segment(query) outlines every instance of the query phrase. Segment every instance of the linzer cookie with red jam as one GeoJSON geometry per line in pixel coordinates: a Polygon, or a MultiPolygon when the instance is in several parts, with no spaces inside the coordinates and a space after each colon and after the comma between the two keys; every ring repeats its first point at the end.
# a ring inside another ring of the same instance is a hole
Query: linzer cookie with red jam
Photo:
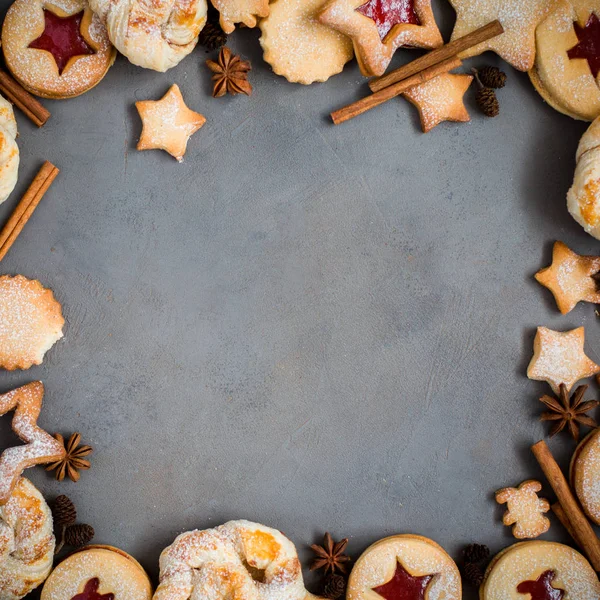
{"type": "Polygon", "coordinates": [[[460,600],[462,596],[461,578],[458,568],[452,559],[438,544],[427,538],[415,535],[403,534],[382,539],[370,546],[357,561],[350,575],[347,591],[347,600],[428,600],[460,600]]]}
{"type": "Polygon", "coordinates": [[[538,600],[597,600],[600,596],[600,582],[592,567],[584,557],[572,548],[559,543],[542,541],[530,541],[515,544],[500,552],[491,562],[485,574],[484,580],[480,588],[480,600],[505,600],[509,599],[538,600]]]}
{"type": "Polygon", "coordinates": [[[571,460],[570,473],[571,485],[578,497],[582,507],[590,519],[600,526],[600,429],[596,429],[580,442],[571,460]]]}
{"type": "Polygon", "coordinates": [[[587,0],[579,0],[573,3],[565,1],[540,24],[536,31],[536,61],[529,73],[532,82],[539,93],[553,108],[573,118],[590,121],[600,115],[600,90],[598,77],[600,72],[600,2],[587,0]]]}
{"type": "Polygon", "coordinates": [[[150,600],[152,593],[150,580],[142,567],[133,557],[121,550],[110,546],[92,545],[84,548],[69,556],[56,567],[45,582],[41,595],[41,600],[150,600]]]}
{"type": "Polygon", "coordinates": [[[69,98],[80,95],[98,84],[114,61],[116,53],[108,38],[105,27],[84,0],[62,0],[58,4],[47,0],[16,0],[7,13],[2,30],[2,46],[6,64],[13,75],[28,91],[39,96],[57,99],[69,98]]]}
{"type": "Polygon", "coordinates": [[[320,22],[350,37],[354,45],[354,49],[361,71],[365,76],[382,75],[386,69],[394,53],[399,47],[434,48],[441,46],[443,41],[432,12],[430,0],[363,0],[330,0],[319,13],[320,22]]]}

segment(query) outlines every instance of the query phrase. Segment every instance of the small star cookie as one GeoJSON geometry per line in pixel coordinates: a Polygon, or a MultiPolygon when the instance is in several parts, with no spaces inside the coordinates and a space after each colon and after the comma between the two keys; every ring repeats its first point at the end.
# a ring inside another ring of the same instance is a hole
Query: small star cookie
{"type": "Polygon", "coordinates": [[[403,95],[418,109],[421,121],[422,129],[426,133],[443,121],[465,122],[469,121],[470,117],[463,103],[463,96],[474,78],[469,75],[444,73],[431,80],[408,89],[403,95]]]}
{"type": "Polygon", "coordinates": [[[534,342],[534,353],[527,370],[527,375],[530,379],[548,382],[555,393],[559,393],[560,384],[564,383],[568,392],[577,381],[594,375],[600,372],[600,367],[588,358],[584,352],[584,328],[580,327],[566,332],[559,332],[543,327],[538,327],[534,342]]]}
{"type": "Polygon", "coordinates": [[[431,0],[365,0],[330,0],[321,10],[318,17],[320,22],[352,38],[355,52],[361,71],[365,76],[382,75],[387,67],[395,51],[402,46],[432,49],[444,44],[431,8],[431,0]]]}
{"type": "Polygon", "coordinates": [[[556,241],[553,248],[552,264],[536,273],[535,278],[539,283],[549,289],[553,294],[560,312],[564,314],[569,312],[581,301],[600,304],[600,294],[599,283],[594,278],[600,271],[600,257],[594,256],[581,256],[572,251],[562,241],[556,241]]]}
{"type": "Polygon", "coordinates": [[[253,28],[257,26],[257,18],[264,18],[268,16],[269,12],[269,4],[268,0],[211,0],[213,5],[219,12],[219,23],[223,31],[228,34],[234,31],[236,23],[243,23],[246,27],[253,28]]]}
{"type": "Polygon", "coordinates": [[[452,40],[461,37],[486,24],[497,19],[501,22],[504,29],[503,34],[473,47],[459,55],[460,59],[478,55],[488,50],[494,51],[507,62],[520,71],[527,71],[531,69],[534,63],[536,51],[535,42],[535,28],[559,5],[559,0],[449,0],[457,13],[457,19],[452,35],[452,40]]]}
{"type": "Polygon", "coordinates": [[[548,501],[538,497],[537,493],[542,489],[541,483],[534,480],[527,480],[519,485],[518,488],[507,487],[497,491],[495,495],[496,502],[500,504],[507,504],[507,510],[503,516],[503,523],[507,526],[513,525],[512,530],[513,536],[518,539],[536,538],[550,529],[550,520],[543,515],[551,509],[548,501]]]}
{"type": "Polygon", "coordinates": [[[205,124],[206,120],[204,116],[189,109],[186,105],[178,86],[174,83],[160,101],[139,101],[135,103],[143,123],[142,133],[137,146],[137,150],[161,149],[166,151],[180,162],[182,162],[189,138],[205,124]]]}

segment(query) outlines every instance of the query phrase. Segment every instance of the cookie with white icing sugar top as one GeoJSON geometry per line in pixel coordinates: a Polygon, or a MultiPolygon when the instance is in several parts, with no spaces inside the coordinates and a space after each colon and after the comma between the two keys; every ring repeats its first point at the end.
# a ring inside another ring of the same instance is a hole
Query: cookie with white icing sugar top
{"type": "Polygon", "coordinates": [[[485,574],[484,581],[480,588],[480,600],[525,600],[529,599],[554,600],[597,600],[600,596],[600,582],[591,565],[580,553],[568,546],[556,542],[538,541],[529,541],[515,544],[501,551],[491,562],[485,574]]]}
{"type": "Polygon", "coordinates": [[[437,543],[425,537],[409,534],[401,534],[382,539],[371,545],[356,562],[349,578],[346,599],[351,600],[393,600],[401,590],[405,595],[401,597],[413,600],[461,600],[462,590],[460,573],[454,561],[437,543]]]}
{"type": "Polygon", "coordinates": [[[570,474],[571,484],[587,516],[596,524],[600,526],[600,429],[596,429],[581,441],[575,451],[571,461],[570,474]]]}

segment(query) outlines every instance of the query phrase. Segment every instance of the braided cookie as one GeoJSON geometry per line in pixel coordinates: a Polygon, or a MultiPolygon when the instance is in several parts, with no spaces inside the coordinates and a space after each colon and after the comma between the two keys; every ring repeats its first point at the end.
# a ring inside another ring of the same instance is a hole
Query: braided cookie
{"type": "Polygon", "coordinates": [[[237,600],[268,600],[276,598],[283,600],[308,600],[317,598],[305,590],[300,564],[295,547],[281,532],[250,521],[231,521],[213,529],[192,531],[179,535],[173,543],[163,551],[160,557],[160,583],[152,600],[221,600],[228,597],[237,600]]]}
{"type": "Polygon", "coordinates": [[[42,583],[48,575],[52,567],[55,543],[50,509],[39,491],[26,478],[20,478],[7,503],[0,507],[0,599],[5,600],[18,600],[42,583]]]}

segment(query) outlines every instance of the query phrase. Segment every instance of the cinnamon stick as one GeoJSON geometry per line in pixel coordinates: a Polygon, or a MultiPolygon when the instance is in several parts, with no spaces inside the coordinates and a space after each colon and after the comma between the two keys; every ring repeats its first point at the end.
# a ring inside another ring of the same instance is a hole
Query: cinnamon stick
{"type": "Polygon", "coordinates": [[[573,528],[562,506],[559,502],[555,502],[551,508],[555,515],[567,531],[578,546],[582,549],[584,548],[578,539],[577,534],[573,528]]]}
{"type": "Polygon", "coordinates": [[[42,199],[44,195],[59,172],[58,168],[48,161],[45,161],[35,178],[13,212],[6,224],[0,233],[0,260],[1,262],[8,252],[42,199]]]}
{"type": "Polygon", "coordinates": [[[531,449],[556,495],[572,529],[574,538],[584,551],[596,571],[600,571],[600,541],[581,509],[566,480],[559,466],[556,462],[546,443],[542,440],[533,445],[531,449]]]}
{"type": "Polygon", "coordinates": [[[379,91],[361,99],[349,105],[331,113],[332,122],[337,125],[353,118],[401,94],[412,87],[426,82],[442,74],[461,66],[461,60],[454,56],[434,65],[379,91]]]}
{"type": "Polygon", "coordinates": [[[0,92],[26,115],[35,124],[39,127],[44,125],[51,115],[49,111],[34,97],[28,92],[15,80],[9,74],[0,69],[0,92]]]}
{"type": "Polygon", "coordinates": [[[380,77],[372,79],[369,84],[372,91],[376,92],[411,76],[423,70],[441,62],[466,50],[476,45],[503,33],[504,30],[500,21],[496,20],[460,38],[458,38],[439,48],[433,50],[424,55],[393,71],[380,77]]]}

